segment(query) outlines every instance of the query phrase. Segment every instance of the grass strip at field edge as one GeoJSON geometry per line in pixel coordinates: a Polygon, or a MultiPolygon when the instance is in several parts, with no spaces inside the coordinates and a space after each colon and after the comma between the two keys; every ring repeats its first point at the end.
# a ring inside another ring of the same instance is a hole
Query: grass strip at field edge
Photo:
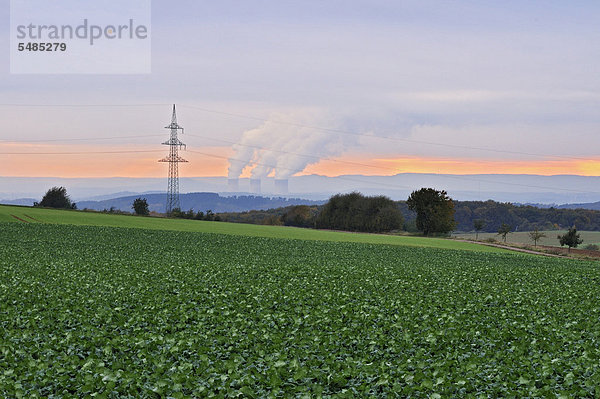
{"type": "Polygon", "coordinates": [[[119,215],[71,210],[63,210],[27,207],[0,205],[0,222],[19,222],[11,216],[29,217],[41,223],[117,227],[192,232],[200,232],[261,237],[339,242],[351,242],[451,249],[501,253],[514,253],[514,251],[447,239],[421,237],[329,231],[280,226],[270,226],[232,223],[146,217],[142,217],[131,215],[119,215]]]}

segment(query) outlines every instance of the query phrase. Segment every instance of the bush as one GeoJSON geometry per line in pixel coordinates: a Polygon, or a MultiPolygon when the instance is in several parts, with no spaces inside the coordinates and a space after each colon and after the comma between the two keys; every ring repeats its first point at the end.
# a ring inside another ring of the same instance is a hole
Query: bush
{"type": "Polygon", "coordinates": [[[317,228],[367,232],[375,233],[380,232],[387,232],[400,229],[403,223],[403,218],[397,204],[386,196],[367,197],[357,192],[343,195],[338,194],[330,198],[317,218],[316,223],[317,228]]]}
{"type": "Polygon", "coordinates": [[[576,248],[579,244],[583,243],[583,239],[581,239],[579,234],[575,226],[571,227],[565,234],[557,236],[561,246],[568,245],[568,252],[570,252],[571,248],[576,248]]]}
{"type": "Polygon", "coordinates": [[[135,199],[132,205],[132,209],[133,208],[136,215],[145,216],[149,215],[149,209],[148,204],[146,199],[141,197],[136,199],[135,199]]]}
{"type": "Polygon", "coordinates": [[[316,219],[317,213],[316,208],[312,208],[306,205],[298,205],[290,208],[281,218],[282,223],[287,226],[304,227],[311,228],[309,227],[314,227],[316,219]]]}
{"type": "Polygon", "coordinates": [[[274,215],[270,215],[263,219],[261,223],[261,224],[266,225],[279,226],[283,225],[283,223],[281,219],[281,217],[274,215]]]}
{"type": "Polygon", "coordinates": [[[199,211],[196,214],[193,209],[189,209],[186,213],[179,208],[174,208],[168,216],[173,218],[188,219],[193,220],[216,221],[220,221],[222,220],[221,216],[217,215],[211,210],[207,210],[206,213],[199,211]]]}
{"type": "Polygon", "coordinates": [[[411,219],[413,220],[407,221],[404,223],[402,228],[407,232],[411,233],[415,233],[419,232],[419,230],[416,225],[416,219],[411,219]]]}
{"type": "Polygon", "coordinates": [[[600,250],[600,246],[599,246],[596,244],[587,244],[584,248],[584,249],[594,251],[596,251],[600,250]]]}
{"type": "Polygon", "coordinates": [[[49,189],[39,203],[34,203],[34,206],[54,208],[63,209],[77,209],[76,204],[72,201],[68,195],[65,187],[54,187],[49,189]]]}
{"type": "Polygon", "coordinates": [[[186,213],[181,210],[180,208],[173,208],[170,213],[167,214],[168,217],[175,218],[184,218],[186,217],[186,213]]]}

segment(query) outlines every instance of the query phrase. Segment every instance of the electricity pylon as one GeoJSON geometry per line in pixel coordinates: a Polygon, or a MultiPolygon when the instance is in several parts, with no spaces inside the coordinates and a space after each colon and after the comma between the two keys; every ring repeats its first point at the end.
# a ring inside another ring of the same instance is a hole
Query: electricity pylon
{"type": "Polygon", "coordinates": [[[183,135],[183,127],[179,126],[177,122],[176,111],[175,105],[173,105],[172,123],[164,128],[170,129],[170,139],[162,144],[170,147],[168,156],[158,161],[159,162],[169,162],[168,188],[167,193],[166,212],[169,216],[176,207],[180,209],[179,192],[179,183],[178,162],[189,162],[178,155],[178,150],[186,148],[185,144],[178,139],[178,131],[180,130],[183,135]]]}

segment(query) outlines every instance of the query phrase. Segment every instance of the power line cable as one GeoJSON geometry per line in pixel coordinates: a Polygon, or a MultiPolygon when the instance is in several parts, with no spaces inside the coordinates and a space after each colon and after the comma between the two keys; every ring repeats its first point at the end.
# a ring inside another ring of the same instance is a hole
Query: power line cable
{"type": "MultiPolygon", "coordinates": [[[[372,165],[361,163],[357,163],[349,161],[338,160],[325,157],[303,154],[280,150],[276,150],[264,147],[236,143],[221,139],[211,138],[190,134],[188,136],[225,142],[247,147],[268,151],[298,156],[341,163],[388,170],[397,172],[397,169],[389,167],[372,165]]],[[[519,187],[533,188],[559,190],[571,192],[573,190],[550,187],[522,184],[518,183],[500,182],[489,180],[464,177],[445,174],[435,174],[438,176],[444,178],[448,178],[467,181],[516,186],[519,187]]],[[[244,161],[231,158],[227,159],[248,163],[246,164],[259,165],[256,163],[245,160],[244,161]]],[[[264,166],[276,169],[281,167],[268,165],[262,165],[264,166]]],[[[581,193],[594,193],[589,191],[577,191],[581,193]]],[[[297,173],[305,169],[303,169],[296,172],[297,173]]]]}
{"type": "MultiPolygon", "coordinates": [[[[246,162],[239,159],[232,158],[224,156],[221,156],[203,152],[192,150],[186,150],[189,152],[211,157],[235,161],[246,162]]],[[[299,169],[295,169],[284,167],[275,166],[262,163],[253,163],[253,165],[264,166],[270,168],[275,168],[287,170],[292,172],[292,174],[302,172],[305,168],[299,169]]],[[[345,176],[337,176],[336,179],[346,180],[355,182],[359,182],[372,185],[381,186],[380,183],[366,181],[364,180],[349,178],[345,176]]],[[[411,189],[411,187],[395,184],[386,184],[386,186],[393,186],[405,189],[411,189]]]]}
{"type": "Polygon", "coordinates": [[[568,157],[559,155],[532,153],[516,151],[494,149],[483,147],[466,146],[456,144],[440,143],[418,140],[404,138],[372,135],[344,130],[316,126],[264,118],[245,115],[208,109],[206,108],[182,104],[183,107],[200,110],[208,113],[219,114],[234,117],[260,121],[265,123],[270,122],[285,125],[347,135],[394,141],[445,147],[481,151],[487,151],[497,153],[504,153],[508,154],[532,156],[544,158],[552,158],[574,160],[588,160],[587,158],[577,157],[568,157]]]}
{"type": "MultiPolygon", "coordinates": [[[[503,182],[497,182],[489,180],[463,178],[458,176],[446,175],[435,175],[444,178],[452,178],[462,180],[467,180],[477,182],[484,182],[494,184],[509,185],[514,186],[531,188],[548,189],[577,193],[587,193],[600,194],[600,192],[565,189],[556,187],[550,187],[503,182]]],[[[216,158],[225,159],[231,161],[248,162],[244,160],[229,157],[216,155],[193,150],[186,150],[189,152],[216,158]]],[[[301,172],[306,168],[298,169],[294,169],[256,162],[252,162],[251,164],[276,169],[278,168],[288,170],[293,174],[301,172]]],[[[363,180],[355,179],[344,176],[335,176],[338,179],[354,181],[379,186],[383,186],[383,184],[374,182],[370,182],[363,180]]],[[[394,186],[409,189],[413,189],[413,187],[399,185],[397,184],[387,184],[386,182],[385,186],[394,186]]],[[[380,176],[383,177],[393,177],[391,176],[380,176]]]]}
{"type": "Polygon", "coordinates": [[[320,160],[325,160],[333,162],[366,167],[396,171],[394,168],[372,165],[361,163],[354,162],[350,161],[346,161],[334,159],[323,155],[310,155],[287,151],[281,150],[277,150],[270,148],[259,146],[244,144],[232,141],[221,139],[191,134],[188,133],[187,136],[192,137],[217,141],[234,145],[258,149],[264,151],[274,152],[302,157],[310,158],[320,160]]]}
{"type": "MultiPolygon", "coordinates": [[[[554,190],[569,192],[600,194],[600,192],[565,189],[557,187],[551,187],[525,184],[496,181],[443,174],[436,174],[436,176],[443,178],[475,182],[531,188],[554,190]]],[[[0,155],[75,155],[98,154],[115,154],[138,153],[150,153],[163,152],[160,150],[121,150],[117,151],[86,151],[52,152],[0,152],[0,155]]],[[[396,171],[396,169],[388,167],[357,163],[310,155],[270,149],[263,147],[240,144],[236,143],[238,145],[247,146],[263,150],[283,153],[316,159],[322,159],[335,162],[389,170],[396,171]]],[[[190,150],[190,152],[218,158],[247,163],[253,165],[258,165],[276,169],[276,168],[290,170],[294,173],[299,173],[306,168],[298,169],[290,169],[279,166],[270,165],[222,156],[190,150]]],[[[373,185],[373,184],[381,186],[381,184],[339,176],[338,178],[360,182],[373,185]]],[[[207,138],[201,136],[188,134],[188,136],[192,136],[200,138],[207,138]]],[[[410,187],[395,185],[404,188],[410,187]]],[[[227,140],[215,139],[221,141],[227,140]]]]}
{"type": "Polygon", "coordinates": [[[87,151],[65,152],[0,152],[0,155],[75,155],[98,154],[111,154],[134,153],[143,153],[164,152],[161,150],[124,150],[120,151],[87,151]]]}
{"type": "Polygon", "coordinates": [[[155,134],[151,135],[124,136],[103,137],[81,138],[70,138],[48,139],[39,139],[23,140],[19,140],[1,139],[0,142],[5,143],[35,143],[54,142],[77,141],[99,141],[104,140],[127,139],[139,138],[154,137],[164,137],[164,134],[155,134]]]}
{"type": "MultiPolygon", "coordinates": [[[[179,105],[185,108],[194,109],[209,113],[263,122],[270,122],[285,125],[353,136],[371,138],[399,142],[411,143],[475,151],[484,151],[503,154],[522,155],[543,158],[550,158],[570,160],[589,160],[589,158],[558,155],[554,154],[545,154],[506,150],[483,147],[468,146],[456,144],[443,143],[388,136],[378,136],[338,129],[322,127],[279,120],[222,111],[186,104],[179,105]]],[[[73,107],[84,108],[88,107],[92,108],[107,107],[135,107],[166,106],[171,104],[161,103],[119,104],[38,104],[0,103],[0,107],[73,107]]]]}
{"type": "MultiPolygon", "coordinates": [[[[215,110],[186,104],[181,104],[182,107],[199,110],[210,113],[265,122],[271,122],[291,126],[342,134],[395,141],[455,148],[502,153],[571,160],[588,160],[587,158],[522,152],[502,150],[481,147],[465,146],[453,144],[430,142],[403,138],[371,135],[348,131],[283,121],[234,113],[215,110]]],[[[169,105],[164,103],[130,104],[30,104],[2,103],[0,106],[11,107],[131,107],[162,106],[169,105]]],[[[437,174],[442,177],[468,181],[533,188],[557,190],[570,192],[589,193],[598,193],[586,191],[565,189],[553,187],[538,186],[470,178],[437,174]]],[[[152,150],[138,150],[134,151],[109,151],[87,152],[47,152],[43,153],[11,152],[0,153],[4,155],[60,155],[83,154],[107,154],[149,152],[159,152],[152,150]]],[[[257,146],[251,146],[268,151],[273,151],[314,158],[324,159],[337,162],[382,169],[395,170],[390,168],[338,160],[310,155],[280,151],[257,146]]],[[[197,152],[203,155],[242,162],[248,162],[245,160],[237,160],[232,158],[197,152]]],[[[107,140],[125,137],[115,137],[113,138],[93,138],[80,140],[107,140]]],[[[55,141],[70,141],[79,139],[55,139],[55,141]]],[[[149,136],[130,136],[130,138],[149,137],[149,136]]],[[[276,166],[268,165],[261,165],[275,169],[276,166]]],[[[248,146],[243,144],[230,142],[237,145],[248,146]]],[[[360,181],[364,183],[373,184],[372,182],[360,181]]],[[[296,173],[301,172],[302,170],[293,171],[296,173]]],[[[260,165],[259,163],[251,163],[255,165],[260,165]]]]}
{"type": "Polygon", "coordinates": [[[43,107],[52,108],[56,107],[75,108],[90,108],[113,107],[136,107],[159,106],[167,106],[172,104],[162,103],[152,103],[130,104],[35,104],[13,103],[0,103],[0,107],[43,107]]]}

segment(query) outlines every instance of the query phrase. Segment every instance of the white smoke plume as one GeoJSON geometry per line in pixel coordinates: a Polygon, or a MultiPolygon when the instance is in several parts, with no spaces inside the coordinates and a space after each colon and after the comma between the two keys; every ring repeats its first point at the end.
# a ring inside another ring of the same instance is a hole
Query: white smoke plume
{"type": "Polygon", "coordinates": [[[228,176],[232,179],[239,178],[246,167],[252,167],[251,178],[263,178],[274,172],[275,179],[286,179],[293,175],[302,171],[309,165],[318,163],[322,157],[340,154],[344,148],[344,141],[341,134],[325,130],[311,128],[315,126],[326,128],[335,128],[336,124],[333,118],[325,116],[317,112],[306,112],[302,114],[277,115],[257,128],[245,131],[238,145],[233,146],[235,153],[230,162],[228,176]]]}

